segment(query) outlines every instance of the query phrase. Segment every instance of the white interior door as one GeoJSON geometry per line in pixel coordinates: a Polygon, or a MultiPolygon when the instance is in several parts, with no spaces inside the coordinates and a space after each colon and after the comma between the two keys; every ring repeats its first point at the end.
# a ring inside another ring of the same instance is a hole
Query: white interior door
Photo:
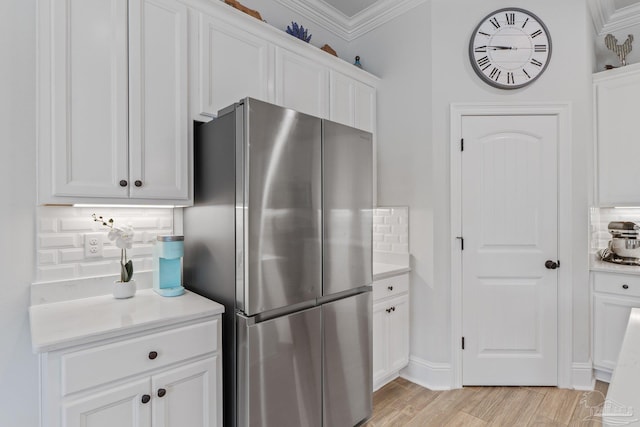
{"type": "Polygon", "coordinates": [[[462,135],[465,141],[462,156],[462,231],[463,235],[462,270],[463,333],[464,339],[462,385],[557,385],[557,270],[545,267],[546,260],[557,261],[558,242],[557,209],[557,161],[558,125],[556,116],[515,116],[463,116],[462,121],[462,135]]]}

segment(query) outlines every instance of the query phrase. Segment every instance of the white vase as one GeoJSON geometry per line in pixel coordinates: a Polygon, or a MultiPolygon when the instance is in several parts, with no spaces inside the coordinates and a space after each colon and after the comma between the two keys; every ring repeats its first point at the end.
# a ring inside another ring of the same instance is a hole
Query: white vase
{"type": "Polygon", "coordinates": [[[123,299],[130,298],[134,296],[136,292],[136,283],[133,279],[128,282],[115,281],[113,287],[113,294],[114,298],[119,299],[123,299]]]}

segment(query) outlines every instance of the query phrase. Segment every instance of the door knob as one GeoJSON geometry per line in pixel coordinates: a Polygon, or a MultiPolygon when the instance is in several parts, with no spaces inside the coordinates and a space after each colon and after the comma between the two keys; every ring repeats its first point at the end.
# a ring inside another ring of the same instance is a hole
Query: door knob
{"type": "Polygon", "coordinates": [[[120,186],[122,187],[126,187],[128,184],[129,183],[125,180],[121,180],[119,183],[120,186]]]}
{"type": "Polygon", "coordinates": [[[136,180],[134,183],[135,186],[137,187],[141,187],[142,185],[142,181],[140,180],[136,180]]]}
{"type": "Polygon", "coordinates": [[[145,395],[142,396],[141,400],[143,404],[145,404],[149,402],[151,398],[150,395],[145,394],[145,395]]]}
{"type": "Polygon", "coordinates": [[[167,389],[162,388],[158,389],[157,393],[158,397],[162,397],[166,395],[166,390],[167,389]]]}
{"type": "Polygon", "coordinates": [[[554,270],[558,268],[559,266],[559,262],[556,262],[551,260],[547,260],[545,263],[545,267],[548,269],[554,270]]]}

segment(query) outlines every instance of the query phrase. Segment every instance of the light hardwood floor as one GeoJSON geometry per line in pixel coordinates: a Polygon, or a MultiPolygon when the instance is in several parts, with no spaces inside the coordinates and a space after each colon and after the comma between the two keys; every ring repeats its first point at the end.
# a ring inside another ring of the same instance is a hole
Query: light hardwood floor
{"type": "Polygon", "coordinates": [[[374,407],[373,416],[364,426],[368,427],[413,426],[417,427],[436,426],[454,426],[465,427],[488,426],[573,426],[578,427],[601,426],[600,417],[593,416],[602,403],[608,387],[607,383],[597,382],[595,391],[589,392],[561,389],[550,387],[465,387],[461,389],[445,391],[432,391],[401,378],[398,378],[375,392],[373,397],[374,407]]]}

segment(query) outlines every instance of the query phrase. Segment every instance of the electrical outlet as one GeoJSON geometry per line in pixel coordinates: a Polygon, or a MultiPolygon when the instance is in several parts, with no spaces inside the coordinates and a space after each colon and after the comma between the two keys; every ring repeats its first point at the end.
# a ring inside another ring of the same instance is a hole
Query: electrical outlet
{"type": "Polygon", "coordinates": [[[88,233],[84,235],[84,246],[85,258],[94,258],[103,256],[103,233],[88,233]]]}

